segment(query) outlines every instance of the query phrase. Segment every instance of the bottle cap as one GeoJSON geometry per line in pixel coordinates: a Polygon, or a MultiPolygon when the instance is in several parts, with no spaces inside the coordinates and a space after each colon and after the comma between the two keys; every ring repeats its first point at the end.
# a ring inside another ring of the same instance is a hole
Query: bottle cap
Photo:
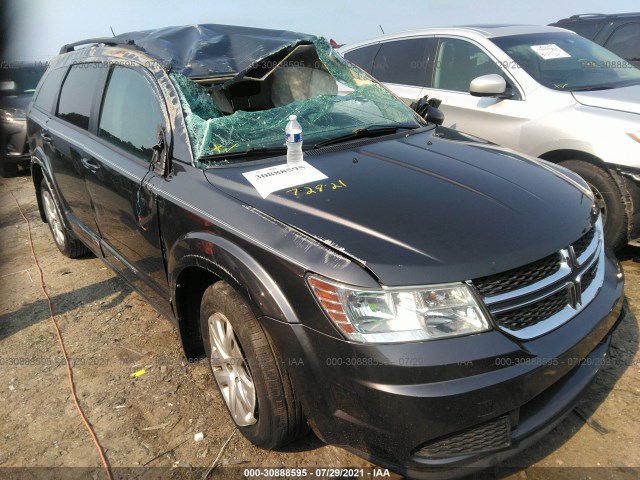
{"type": "Polygon", "coordinates": [[[294,121],[297,120],[297,115],[290,115],[289,118],[290,121],[294,121]]]}

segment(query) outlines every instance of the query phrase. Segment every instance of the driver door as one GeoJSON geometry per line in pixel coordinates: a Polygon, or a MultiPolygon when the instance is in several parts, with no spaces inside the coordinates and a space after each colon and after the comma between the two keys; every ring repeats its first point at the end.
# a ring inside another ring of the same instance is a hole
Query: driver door
{"type": "Polygon", "coordinates": [[[102,249],[106,260],[160,308],[170,313],[168,286],[158,219],[157,193],[163,186],[165,179],[155,174],[151,165],[154,147],[168,129],[168,120],[160,91],[151,75],[141,67],[132,68],[121,66],[113,66],[110,71],[101,104],[96,133],[97,139],[90,162],[91,172],[86,175],[86,181],[100,229],[102,249]]]}

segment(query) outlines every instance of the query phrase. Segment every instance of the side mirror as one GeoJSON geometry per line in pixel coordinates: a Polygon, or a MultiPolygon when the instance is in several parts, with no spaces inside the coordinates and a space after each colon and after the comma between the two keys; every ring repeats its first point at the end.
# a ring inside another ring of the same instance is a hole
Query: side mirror
{"type": "Polygon", "coordinates": [[[435,98],[429,99],[427,94],[425,96],[416,102],[414,102],[409,106],[428,122],[438,125],[442,125],[445,118],[444,113],[438,108],[442,101],[435,98]]]}
{"type": "Polygon", "coordinates": [[[164,177],[169,174],[169,155],[166,147],[165,136],[166,132],[164,128],[158,132],[158,143],[152,147],[153,154],[152,155],[151,163],[154,173],[164,177]]]}
{"type": "Polygon", "coordinates": [[[471,81],[469,91],[472,96],[481,97],[511,98],[513,96],[513,92],[507,88],[506,80],[501,75],[495,74],[489,74],[487,75],[479,76],[471,81]]]}

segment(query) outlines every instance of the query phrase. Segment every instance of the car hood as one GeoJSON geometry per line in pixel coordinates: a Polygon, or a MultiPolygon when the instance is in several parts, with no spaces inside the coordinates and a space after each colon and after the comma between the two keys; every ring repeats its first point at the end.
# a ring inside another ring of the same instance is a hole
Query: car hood
{"type": "Polygon", "coordinates": [[[626,112],[640,114],[640,85],[634,85],[625,87],[603,90],[579,92],[571,92],[576,101],[584,105],[589,106],[626,112]]]}
{"type": "Polygon", "coordinates": [[[493,146],[449,138],[440,127],[437,133],[430,131],[379,141],[360,142],[358,147],[343,144],[306,154],[305,161],[326,175],[326,179],[310,183],[302,188],[289,188],[274,192],[263,198],[243,174],[286,161],[283,156],[270,161],[223,168],[209,169],[205,173],[210,183],[241,201],[310,236],[364,266],[384,285],[413,285],[473,279],[526,264],[567,246],[590,228],[592,199],[583,181],[563,169],[556,169],[546,162],[515,156],[493,146]]]}

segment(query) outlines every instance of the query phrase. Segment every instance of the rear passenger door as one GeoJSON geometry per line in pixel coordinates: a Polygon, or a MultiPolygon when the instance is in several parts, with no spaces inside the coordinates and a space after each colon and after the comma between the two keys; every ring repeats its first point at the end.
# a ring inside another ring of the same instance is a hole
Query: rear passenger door
{"type": "Polygon", "coordinates": [[[86,177],[87,186],[91,196],[100,228],[102,249],[106,260],[126,277],[159,307],[169,313],[170,309],[167,280],[158,220],[157,193],[165,179],[155,174],[151,163],[154,147],[162,141],[169,145],[169,139],[165,139],[166,132],[170,132],[169,124],[163,97],[154,78],[145,68],[137,67],[113,66],[110,70],[103,96],[98,108],[94,154],[90,160],[93,165],[86,177]]]}
{"type": "Polygon", "coordinates": [[[106,72],[100,63],[84,63],[71,66],[65,76],[60,92],[55,110],[55,118],[49,121],[45,129],[41,130],[40,136],[50,153],[51,171],[66,217],[75,234],[94,251],[98,249],[99,231],[90,197],[86,188],[84,178],[90,163],[91,154],[87,141],[94,119],[94,101],[104,82],[106,72]]]}

